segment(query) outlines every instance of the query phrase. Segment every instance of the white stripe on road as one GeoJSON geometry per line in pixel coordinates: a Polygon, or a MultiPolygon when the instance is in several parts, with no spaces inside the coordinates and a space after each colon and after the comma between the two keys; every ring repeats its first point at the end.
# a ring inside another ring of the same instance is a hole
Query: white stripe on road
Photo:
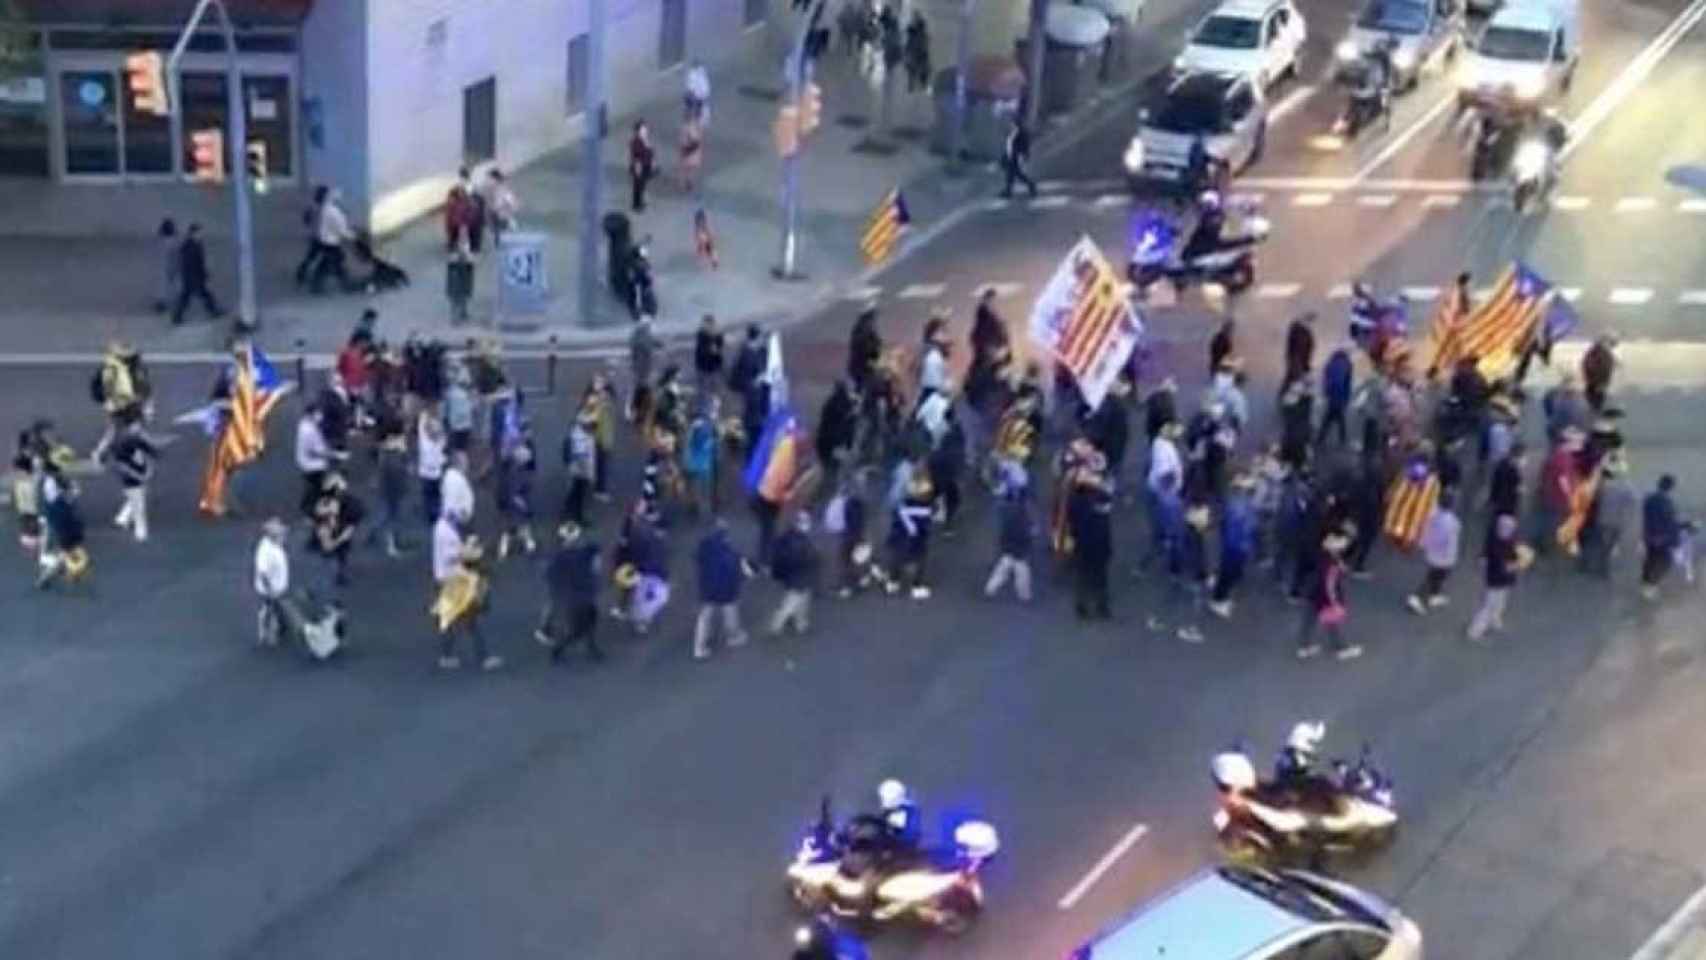
{"type": "Polygon", "coordinates": [[[1611,291],[1608,299],[1611,304],[1618,305],[1643,305],[1652,299],[1653,291],[1648,288],[1618,288],[1611,291]]]}
{"type": "Polygon", "coordinates": [[[1098,209],[1105,209],[1127,205],[1132,202],[1132,198],[1127,194],[1106,194],[1099,197],[1094,201],[1093,206],[1098,209]]]}
{"type": "Polygon", "coordinates": [[[1439,288],[1432,286],[1412,286],[1402,288],[1402,294],[1409,300],[1419,302],[1429,302],[1439,297],[1439,288]]]}
{"type": "Polygon", "coordinates": [[[1266,195],[1262,193],[1241,192],[1228,197],[1228,203],[1237,206],[1260,206],[1266,201],[1266,195]]]}
{"type": "Polygon", "coordinates": [[[1406,128],[1388,139],[1386,145],[1351,178],[1353,184],[1361,184],[1368,179],[1373,172],[1381,167],[1401,150],[1423,129],[1432,122],[1455,102],[1457,95],[1451,94],[1442,98],[1406,128]]]}
{"type": "Polygon", "coordinates": [[[1697,930],[1700,917],[1706,910],[1706,887],[1703,887],[1688,898],[1672,916],[1668,918],[1630,958],[1630,960],[1664,960],[1691,929],[1697,930]]]}
{"type": "Polygon", "coordinates": [[[1706,199],[1693,198],[1681,201],[1678,206],[1678,211],[1683,213],[1702,214],[1706,214],[1706,199]]]}
{"type": "Polygon", "coordinates": [[[1357,203],[1362,206],[1381,208],[1390,207],[1395,204],[1398,198],[1393,194],[1372,194],[1359,197],[1357,203]]]}
{"type": "Polygon", "coordinates": [[[878,299],[882,294],[883,290],[880,286],[868,285],[849,288],[846,292],[843,299],[851,301],[868,301],[878,299]]]}
{"type": "Polygon", "coordinates": [[[897,295],[900,299],[934,299],[939,297],[945,289],[945,284],[939,283],[921,283],[910,285],[902,289],[897,295]]]}
{"type": "Polygon", "coordinates": [[[1004,298],[1012,296],[1023,289],[1023,284],[1011,282],[996,282],[982,285],[977,289],[981,290],[987,290],[991,292],[998,298],[1004,298]]]}
{"type": "Polygon", "coordinates": [[[1632,60],[1624,68],[1615,78],[1570,124],[1569,142],[1560,153],[1560,161],[1569,157],[1613,111],[1641,84],[1657,65],[1706,12],[1706,0],[1694,0],[1632,60]]]}
{"type": "Polygon", "coordinates": [[[1463,179],[1418,179],[1408,178],[1355,180],[1348,178],[1316,177],[1272,177],[1254,176],[1238,178],[1236,185],[1262,189],[1345,191],[1352,189],[1404,193],[1450,193],[1457,194],[1502,192],[1506,187],[1495,183],[1477,183],[1463,179]]]}
{"type": "Polygon", "coordinates": [[[1304,103],[1317,89],[1313,86],[1300,86],[1294,90],[1270,109],[1267,120],[1269,124],[1277,122],[1304,103]]]}
{"type": "Polygon", "coordinates": [[[1578,301],[1581,297],[1583,293],[1582,288],[1576,287],[1559,288],[1559,294],[1567,301],[1572,303],[1578,301]]]}
{"type": "Polygon", "coordinates": [[[1626,197],[1619,200],[1614,208],[1617,213],[1643,212],[1655,209],[1657,205],[1656,197],[1626,197]]]}
{"type": "Polygon", "coordinates": [[[1255,292],[1258,299],[1285,299],[1298,295],[1302,289],[1302,285],[1298,283],[1268,283],[1260,286],[1255,292]]]}
{"type": "Polygon", "coordinates": [[[1699,306],[1706,306],[1706,290],[1689,290],[1681,293],[1678,297],[1678,303],[1682,305],[1699,306]]]}
{"type": "Polygon", "coordinates": [[[1438,208],[1442,207],[1449,208],[1458,206],[1461,200],[1460,196],[1453,194],[1431,194],[1425,198],[1422,204],[1424,208],[1438,208]]]}
{"type": "Polygon", "coordinates": [[[1146,835],[1148,831],[1147,825],[1139,823],[1132,827],[1060,900],[1057,905],[1060,910],[1070,910],[1112,866],[1146,835]]]}
{"type": "Polygon", "coordinates": [[[1570,211],[1582,210],[1590,206],[1592,198],[1576,195],[1569,195],[1552,198],[1551,205],[1554,209],[1570,211]]]}
{"type": "Polygon", "coordinates": [[[1063,180],[1046,180],[1037,184],[1039,192],[1048,193],[1060,192],[1066,190],[1070,185],[1069,181],[1063,180]]]}
{"type": "Polygon", "coordinates": [[[1030,201],[1030,207],[1037,209],[1056,209],[1066,207],[1071,201],[1072,197],[1062,194],[1044,196],[1035,198],[1030,201]]]}
{"type": "MultiPolygon", "coordinates": [[[[1649,389],[1706,389],[1706,342],[1626,340],[1618,345],[1617,382],[1625,387],[1649,389]]],[[[1550,368],[1538,368],[1548,383],[1556,380],[1560,372],[1578,370],[1581,357],[1591,343],[1585,340],[1570,340],[1556,345],[1550,368]]]]}
{"type": "Polygon", "coordinates": [[[1010,199],[997,197],[986,201],[981,206],[982,210],[991,212],[1005,210],[1012,206],[1014,202],[1010,199]]]}
{"type": "Polygon", "coordinates": [[[1345,300],[1350,298],[1353,290],[1349,284],[1338,284],[1331,288],[1325,297],[1329,300],[1345,300]]]}
{"type": "Polygon", "coordinates": [[[1328,205],[1333,199],[1333,193],[1303,193],[1297,195],[1293,198],[1292,205],[1299,207],[1319,207],[1328,205]]]}

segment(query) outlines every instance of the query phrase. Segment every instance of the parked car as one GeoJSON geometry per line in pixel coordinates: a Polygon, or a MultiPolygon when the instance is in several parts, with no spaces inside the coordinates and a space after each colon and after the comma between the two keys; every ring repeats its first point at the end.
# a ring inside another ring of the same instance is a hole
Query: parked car
{"type": "Polygon", "coordinates": [[[1184,49],[1173,64],[1178,71],[1238,74],[1253,77],[1257,86],[1265,88],[1281,78],[1296,77],[1301,65],[1300,56],[1306,36],[1305,20],[1290,0],[1225,0],[1190,31],[1184,49]]]}

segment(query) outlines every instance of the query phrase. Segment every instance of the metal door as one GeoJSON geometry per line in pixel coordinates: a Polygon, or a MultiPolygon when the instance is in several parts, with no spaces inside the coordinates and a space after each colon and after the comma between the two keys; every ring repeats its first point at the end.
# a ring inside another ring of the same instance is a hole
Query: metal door
{"type": "Polygon", "coordinates": [[[686,55],[687,35],[687,0],[662,0],[659,45],[659,69],[667,69],[684,61],[686,55]]]}

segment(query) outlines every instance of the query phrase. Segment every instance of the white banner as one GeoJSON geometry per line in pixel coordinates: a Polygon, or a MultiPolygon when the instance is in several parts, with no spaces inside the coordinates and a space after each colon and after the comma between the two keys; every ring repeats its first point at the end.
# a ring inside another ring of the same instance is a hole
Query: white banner
{"type": "Polygon", "coordinates": [[[1045,349],[1074,375],[1083,399],[1092,410],[1098,407],[1121,372],[1143,333],[1143,322],[1130,303],[1127,285],[1089,237],[1083,237],[1074,245],[1040,293],[1031,315],[1030,336],[1035,345],[1045,349]]]}

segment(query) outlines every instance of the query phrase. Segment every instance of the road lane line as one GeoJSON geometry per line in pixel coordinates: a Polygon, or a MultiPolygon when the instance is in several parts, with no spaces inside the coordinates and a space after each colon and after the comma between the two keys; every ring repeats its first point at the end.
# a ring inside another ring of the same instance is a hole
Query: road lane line
{"type": "Polygon", "coordinates": [[[1326,295],[1326,299],[1331,300],[1344,300],[1349,299],[1352,293],[1352,289],[1350,285],[1341,283],[1331,288],[1326,295]]]}
{"type": "Polygon", "coordinates": [[[1409,178],[1352,180],[1347,178],[1319,177],[1272,177],[1255,176],[1238,178],[1236,183],[1243,186],[1271,189],[1344,191],[1354,189],[1374,190],[1404,193],[1466,193],[1495,192],[1506,188],[1497,184],[1477,183],[1462,179],[1419,179],[1409,178]]]}
{"type": "Polygon", "coordinates": [[[1643,212],[1655,209],[1657,205],[1656,197],[1626,197],[1620,199],[1614,208],[1616,212],[1621,213],[1643,212]]]}
{"type": "Polygon", "coordinates": [[[850,287],[841,298],[848,301],[870,301],[880,298],[883,292],[883,287],[872,285],[850,287]]]}
{"type": "Polygon", "coordinates": [[[1411,286],[1402,288],[1401,292],[1409,301],[1426,302],[1434,300],[1439,296],[1439,288],[1434,286],[1411,286]]]}
{"type": "Polygon", "coordinates": [[[1678,297],[1678,303],[1681,305],[1700,306],[1706,306],[1706,290],[1689,290],[1681,293],[1678,297]]]}
{"type": "Polygon", "coordinates": [[[1064,191],[1070,186],[1069,181],[1063,180],[1046,180],[1037,184],[1038,190],[1043,193],[1052,193],[1064,191]]]}
{"type": "Polygon", "coordinates": [[[1694,0],[1619,72],[1610,84],[1571,122],[1569,142],[1560,153],[1559,160],[1567,159],[1617,107],[1642,83],[1657,65],[1683,37],[1706,13],[1706,0],[1694,0]]]}
{"type": "Polygon", "coordinates": [[[1572,303],[1578,301],[1581,297],[1584,291],[1579,287],[1565,287],[1558,290],[1559,294],[1567,301],[1572,303]]]}
{"type": "Polygon", "coordinates": [[[1031,200],[1029,206],[1036,209],[1050,209],[1063,208],[1070,203],[1072,197],[1062,194],[1039,197],[1031,200]]]}
{"type": "Polygon", "coordinates": [[[1005,298],[1015,295],[1023,289],[1023,284],[1012,282],[996,282],[983,285],[977,289],[990,291],[998,298],[1005,298]]]}
{"type": "Polygon", "coordinates": [[[1093,202],[1093,206],[1098,209],[1105,209],[1127,205],[1131,203],[1132,198],[1126,194],[1105,194],[1100,196],[1093,202]]]}
{"type": "Polygon", "coordinates": [[[1148,833],[1146,824],[1139,823],[1132,827],[1059,901],[1057,907],[1063,911],[1071,909],[1110,868],[1148,833]]]}
{"type": "Polygon", "coordinates": [[[1296,296],[1302,291],[1302,285],[1298,283],[1268,283],[1260,286],[1255,293],[1258,299],[1284,299],[1296,296]]]}
{"type": "Polygon", "coordinates": [[[1632,306],[1643,305],[1652,299],[1653,291],[1648,288],[1616,288],[1609,293],[1608,302],[1615,305],[1632,306]]]}
{"type": "Polygon", "coordinates": [[[1228,198],[1228,203],[1237,206],[1260,206],[1266,201],[1266,195],[1262,193],[1246,193],[1234,194],[1228,198]]]}
{"type": "Polygon", "coordinates": [[[945,289],[945,284],[939,283],[921,283],[910,285],[902,289],[897,295],[900,299],[934,299],[940,296],[945,289]]]}
{"type": "MultiPolygon", "coordinates": [[[[1456,93],[1442,98],[1406,128],[1391,137],[1383,148],[1367,163],[1351,177],[1352,184],[1360,184],[1369,179],[1370,175],[1382,166],[1407,145],[1416,135],[1456,102],[1456,93]]],[[[1696,0],[1705,4],[1706,0],[1696,0]]]]}
{"type": "Polygon", "coordinates": [[[1298,207],[1319,207],[1328,205],[1333,199],[1333,193],[1304,193],[1296,195],[1291,204],[1298,207]]]}
{"type": "Polygon", "coordinates": [[[1005,210],[1013,205],[1013,201],[1005,198],[994,198],[984,202],[981,207],[982,210],[991,212],[1005,210]]]}
{"type": "Polygon", "coordinates": [[[1267,120],[1268,125],[1277,122],[1303,104],[1317,89],[1313,86],[1305,85],[1295,89],[1270,109],[1267,120]]]}
{"type": "Polygon", "coordinates": [[[1358,197],[1358,202],[1360,206],[1380,208],[1390,207],[1396,203],[1398,196],[1391,194],[1373,194],[1358,197]]]}
{"type": "Polygon", "coordinates": [[[1576,195],[1554,197],[1550,204],[1554,209],[1570,211],[1582,210],[1590,206],[1592,198],[1576,195]]]}
{"type": "Polygon", "coordinates": [[[1455,194],[1432,194],[1424,198],[1422,205],[1425,208],[1453,208],[1459,205],[1461,197],[1455,194]]]}
{"type": "Polygon", "coordinates": [[[1686,199],[1680,202],[1677,208],[1679,212],[1697,214],[1706,214],[1706,199],[1693,198],[1695,199],[1686,199]]]}
{"type": "Polygon", "coordinates": [[[1702,887],[1689,897],[1633,954],[1629,960],[1662,960],[1672,951],[1689,931],[1697,929],[1702,913],[1706,911],[1706,887],[1702,887]]]}

